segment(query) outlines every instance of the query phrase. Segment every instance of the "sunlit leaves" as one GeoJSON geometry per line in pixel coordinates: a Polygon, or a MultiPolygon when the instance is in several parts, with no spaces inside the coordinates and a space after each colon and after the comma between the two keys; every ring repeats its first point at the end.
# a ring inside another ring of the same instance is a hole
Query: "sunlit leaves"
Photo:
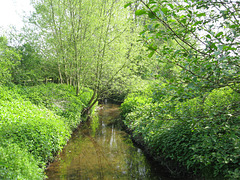
{"type": "Polygon", "coordinates": [[[151,51],[151,53],[147,56],[150,58],[154,55],[155,51],[151,51]]]}
{"type": "Polygon", "coordinates": [[[125,3],[124,8],[130,7],[129,6],[133,3],[131,2],[130,2],[126,4],[125,3]]]}
{"type": "Polygon", "coordinates": [[[220,33],[217,33],[215,37],[217,38],[221,36],[222,34],[223,36],[223,32],[218,32],[220,33]]]}
{"type": "Polygon", "coordinates": [[[6,87],[0,86],[0,138],[0,179],[34,179],[39,180],[45,178],[44,169],[46,163],[53,160],[53,157],[63,148],[70,136],[71,128],[75,128],[80,124],[80,114],[84,104],[86,105],[91,97],[92,91],[86,88],[81,94],[81,96],[75,97],[74,88],[67,85],[48,84],[39,86],[31,87],[11,86],[11,89],[6,87]]]}
{"type": "Polygon", "coordinates": [[[22,149],[14,142],[7,141],[5,142],[1,142],[0,145],[0,155],[1,153],[0,160],[1,164],[0,165],[0,178],[3,179],[30,179],[41,180],[45,178],[45,176],[43,172],[44,170],[38,166],[41,164],[37,161],[39,160],[34,159],[31,153],[27,152],[27,150],[23,149],[22,149]]]}
{"type": "Polygon", "coordinates": [[[206,13],[200,13],[195,16],[197,17],[201,17],[206,16],[206,13]]]}
{"type": "Polygon", "coordinates": [[[135,13],[135,15],[139,16],[140,15],[146,14],[147,12],[145,10],[141,9],[140,10],[136,10],[135,13]]]}
{"type": "MultiPolygon", "coordinates": [[[[166,82],[164,88],[160,88],[161,84],[155,85],[159,87],[153,92],[154,99],[152,103],[141,104],[128,115],[126,123],[137,134],[141,134],[150,146],[148,147],[157,147],[170,158],[174,158],[186,165],[189,169],[194,168],[196,173],[200,171],[206,176],[205,169],[209,167],[210,176],[215,176],[221,172],[228,178],[229,172],[237,172],[235,163],[233,168],[227,164],[233,163],[227,154],[235,143],[234,139],[229,147],[230,134],[234,136],[236,131],[234,125],[240,126],[237,119],[231,118],[233,114],[232,111],[239,115],[239,106],[234,103],[239,101],[239,58],[239,20],[236,18],[239,13],[239,3],[234,2],[230,3],[217,3],[214,1],[199,1],[193,0],[191,1],[172,2],[166,1],[142,1],[139,11],[143,10],[144,13],[136,13],[142,16],[149,18],[142,33],[143,42],[149,52],[149,58],[155,59],[159,62],[173,65],[177,70],[177,74],[173,77],[162,80],[164,69],[156,76],[160,82],[166,82]],[[171,127],[160,130],[162,119],[166,118],[167,114],[171,114],[171,119],[175,122],[180,121],[178,125],[171,129],[171,127]],[[215,153],[224,144],[226,154],[215,153]],[[181,156],[185,151],[192,152],[190,156],[181,156]],[[150,127],[149,132],[146,127],[146,122],[150,127]],[[157,129],[154,123],[159,122],[157,129]],[[168,129],[171,133],[164,133],[168,129]],[[178,148],[173,147],[178,143],[178,148]],[[149,112],[156,115],[151,116],[149,112]]],[[[231,159],[236,158],[237,151],[234,151],[231,159]]],[[[169,72],[173,69],[167,68],[169,72]]]]}
{"type": "Polygon", "coordinates": [[[20,60],[21,56],[17,49],[8,45],[8,41],[6,37],[0,37],[0,74],[0,85],[11,81],[12,80],[11,77],[12,69],[13,71],[14,67],[20,64],[20,60]]]}
{"type": "Polygon", "coordinates": [[[171,9],[175,9],[174,8],[173,4],[168,4],[168,5],[171,9]]]}
{"type": "MultiPolygon", "coordinates": [[[[152,88],[153,93],[149,95],[149,89],[138,94],[130,94],[126,100],[122,105],[125,122],[128,128],[132,130],[133,135],[137,137],[142,137],[146,146],[149,147],[151,152],[155,155],[164,155],[165,158],[170,158],[187,166],[189,171],[192,171],[197,174],[201,174],[206,178],[218,176],[225,177],[238,177],[234,172],[238,172],[238,162],[239,147],[238,139],[240,134],[236,132],[240,125],[238,115],[233,113],[238,108],[237,104],[240,99],[240,95],[229,88],[223,88],[214,90],[196,98],[187,99],[186,97],[178,98],[174,91],[164,84],[158,85],[152,88]],[[153,103],[150,103],[147,97],[151,97],[153,103]],[[171,103],[168,102],[171,98],[171,103]]],[[[194,82],[198,81],[197,77],[194,77],[191,83],[188,84],[188,88],[195,88],[194,82]]],[[[183,91],[187,89],[186,87],[183,91]]]]}
{"type": "MultiPolygon", "coordinates": [[[[188,81],[188,76],[196,75],[203,80],[207,87],[220,87],[229,85],[228,81],[238,82],[236,72],[240,70],[238,64],[232,65],[237,62],[233,60],[230,65],[226,59],[223,64],[215,65],[215,58],[226,58],[226,54],[230,55],[233,58],[239,54],[237,45],[239,40],[236,37],[240,35],[239,28],[239,23],[236,22],[236,16],[232,11],[239,5],[235,3],[231,4],[216,4],[211,1],[207,6],[207,3],[203,1],[196,1],[181,3],[173,3],[169,4],[168,1],[155,2],[150,1],[149,3],[142,1],[143,7],[136,11],[141,12],[136,14],[143,15],[148,14],[149,19],[151,20],[146,27],[143,38],[149,43],[149,46],[155,41],[157,48],[156,52],[163,54],[168,58],[184,57],[181,60],[169,59],[170,62],[182,68],[186,68],[184,58],[189,56],[191,50],[191,54],[190,62],[188,62],[188,68],[182,71],[186,73],[182,80],[188,81]],[[175,41],[179,47],[176,48],[181,50],[182,53],[177,56],[172,52],[164,50],[161,46],[162,42],[167,42],[170,40],[175,41]],[[203,68],[198,68],[205,65],[204,61],[212,63],[213,68],[209,69],[203,73],[200,69],[205,69],[203,68]],[[158,27],[154,29],[154,28],[157,23],[158,27]],[[232,72],[228,70],[232,68],[232,72]],[[202,59],[200,62],[198,58],[202,59]]],[[[149,57],[153,57],[154,52],[150,51],[149,57]]]]}

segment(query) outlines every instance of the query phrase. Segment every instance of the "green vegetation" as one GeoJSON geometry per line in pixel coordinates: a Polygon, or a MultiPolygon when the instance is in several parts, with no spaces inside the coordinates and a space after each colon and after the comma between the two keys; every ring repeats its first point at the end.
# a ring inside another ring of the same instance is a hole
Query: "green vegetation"
{"type": "Polygon", "coordinates": [[[0,161],[0,179],[41,179],[44,177],[43,170],[46,162],[53,160],[54,156],[61,150],[68,140],[73,129],[77,127],[81,121],[81,110],[84,108],[91,97],[92,91],[85,88],[81,95],[75,96],[74,88],[66,85],[46,84],[32,87],[25,87],[13,85],[12,87],[0,87],[0,124],[0,134],[1,138],[0,143],[1,144],[0,149],[1,156],[0,161]]]}
{"type": "Polygon", "coordinates": [[[33,179],[40,180],[44,178],[43,169],[39,168],[39,162],[35,160],[31,154],[24,149],[20,148],[19,147],[16,143],[2,143],[1,141],[0,152],[1,156],[0,157],[0,175],[1,179],[17,179],[21,180],[28,179],[33,179]]]}
{"type": "Polygon", "coordinates": [[[45,85],[38,85],[30,87],[22,87],[17,89],[19,94],[20,94],[30,101],[34,104],[39,105],[41,105],[52,111],[56,114],[60,116],[64,117],[64,123],[69,127],[74,130],[79,124],[81,117],[82,113],[81,115],[82,110],[86,107],[93,93],[93,91],[87,88],[80,88],[82,89],[78,96],[75,95],[75,88],[72,86],[67,85],[63,84],[57,84],[49,83],[45,85]]]}
{"type": "Polygon", "coordinates": [[[122,108],[122,114],[125,119],[125,123],[136,138],[141,140],[153,156],[161,159],[173,173],[178,174],[185,170],[199,174],[204,178],[223,176],[230,179],[239,179],[240,146],[239,133],[240,100],[239,96],[240,90],[240,56],[239,52],[240,20],[240,5],[238,1],[214,0],[205,1],[201,0],[140,0],[136,1],[98,0],[33,0],[32,4],[35,10],[25,20],[25,27],[21,34],[5,34],[0,37],[0,131],[1,138],[0,178],[6,179],[23,178],[33,176],[43,177],[41,169],[47,161],[53,159],[54,155],[64,146],[71,133],[79,124],[83,114],[89,114],[98,101],[107,98],[121,102],[125,98],[122,108]],[[23,161],[30,162],[21,165],[23,161]],[[169,166],[173,161],[175,166],[169,166]],[[40,172],[31,175],[33,171],[40,172]]]}
{"type": "Polygon", "coordinates": [[[240,120],[240,94],[239,84],[240,80],[239,51],[239,31],[240,23],[236,16],[240,14],[238,2],[218,1],[197,1],[193,0],[181,1],[167,1],[141,0],[130,2],[124,6],[135,10],[135,14],[139,22],[144,22],[144,30],[140,33],[142,41],[149,52],[148,57],[155,60],[160,67],[158,72],[151,77],[155,80],[155,84],[140,92],[129,94],[122,105],[122,114],[125,119],[125,123],[135,138],[145,145],[147,149],[156,159],[160,159],[169,169],[172,173],[179,174],[187,170],[204,178],[214,178],[223,177],[227,179],[239,179],[240,175],[239,165],[240,161],[240,136],[239,132],[240,120]]]}
{"type": "MultiPolygon", "coordinates": [[[[198,97],[181,102],[177,101],[169,101],[170,97],[161,96],[161,98],[152,92],[154,88],[148,89],[141,93],[134,94],[130,94],[122,105],[122,113],[125,118],[125,123],[130,130],[135,138],[140,138],[153,156],[157,157],[164,158],[166,166],[170,158],[176,162],[197,174],[201,173],[202,176],[207,177],[224,176],[234,178],[239,178],[239,154],[240,152],[239,143],[240,134],[238,130],[240,127],[240,116],[237,111],[239,110],[240,95],[229,88],[224,88],[216,89],[208,93],[203,97],[198,97]]],[[[162,91],[164,94],[164,85],[162,85],[162,91]]],[[[161,95],[161,90],[157,92],[161,95]]]]}

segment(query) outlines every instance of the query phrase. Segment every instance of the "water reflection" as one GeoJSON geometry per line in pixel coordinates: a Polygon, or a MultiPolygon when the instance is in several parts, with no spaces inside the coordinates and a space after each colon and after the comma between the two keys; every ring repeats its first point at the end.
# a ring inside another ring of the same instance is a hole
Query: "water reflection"
{"type": "Polygon", "coordinates": [[[104,108],[99,111],[96,116],[93,117],[90,122],[81,127],[79,131],[75,133],[60,155],[59,159],[50,165],[46,172],[47,176],[52,180],[88,180],[98,179],[102,180],[115,179],[152,179],[167,179],[162,177],[158,171],[153,172],[153,169],[145,157],[140,149],[135,147],[126,133],[115,128],[115,125],[111,123],[112,120],[118,118],[119,114],[119,106],[109,104],[104,106],[104,108]]]}

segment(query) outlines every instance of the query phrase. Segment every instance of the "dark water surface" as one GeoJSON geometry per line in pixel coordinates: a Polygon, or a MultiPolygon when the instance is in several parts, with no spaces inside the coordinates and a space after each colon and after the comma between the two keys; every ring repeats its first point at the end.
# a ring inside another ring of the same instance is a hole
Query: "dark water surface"
{"type": "Polygon", "coordinates": [[[117,179],[130,180],[132,179],[137,180],[153,180],[158,179],[167,180],[171,179],[164,177],[161,167],[157,167],[145,157],[141,149],[134,146],[129,136],[125,132],[118,130],[112,122],[119,118],[119,106],[112,104],[105,104],[90,121],[89,123],[85,123],[78,131],[74,133],[67,146],[64,148],[59,157],[55,162],[51,163],[46,172],[46,173],[50,180],[108,180],[117,179]]]}

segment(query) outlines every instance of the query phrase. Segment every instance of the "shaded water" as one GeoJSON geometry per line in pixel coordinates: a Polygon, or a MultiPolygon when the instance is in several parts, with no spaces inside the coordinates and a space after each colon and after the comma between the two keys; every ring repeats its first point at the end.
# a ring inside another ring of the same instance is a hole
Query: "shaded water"
{"type": "Polygon", "coordinates": [[[89,122],[84,124],[78,131],[74,133],[68,144],[61,153],[59,157],[55,162],[51,163],[46,172],[47,175],[50,180],[88,180],[97,179],[101,180],[122,179],[129,179],[150,180],[159,179],[166,180],[169,178],[164,178],[161,172],[161,168],[155,167],[149,162],[140,149],[134,146],[130,138],[125,132],[118,130],[112,122],[118,118],[120,113],[118,105],[108,104],[101,109],[96,114],[89,122]]]}

